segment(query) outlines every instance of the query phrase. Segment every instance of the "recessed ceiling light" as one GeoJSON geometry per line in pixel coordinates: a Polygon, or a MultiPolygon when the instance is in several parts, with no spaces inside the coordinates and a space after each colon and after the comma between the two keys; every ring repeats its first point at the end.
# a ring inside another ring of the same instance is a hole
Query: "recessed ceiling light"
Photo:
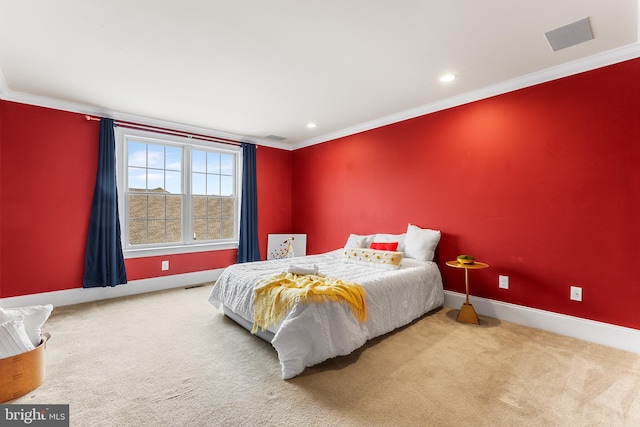
{"type": "Polygon", "coordinates": [[[316,124],[314,123],[309,123],[305,126],[308,128],[316,128],[316,124]]]}
{"type": "Polygon", "coordinates": [[[457,77],[453,74],[446,74],[442,76],[441,75],[440,81],[444,83],[445,82],[450,82],[452,81],[457,77]]]}

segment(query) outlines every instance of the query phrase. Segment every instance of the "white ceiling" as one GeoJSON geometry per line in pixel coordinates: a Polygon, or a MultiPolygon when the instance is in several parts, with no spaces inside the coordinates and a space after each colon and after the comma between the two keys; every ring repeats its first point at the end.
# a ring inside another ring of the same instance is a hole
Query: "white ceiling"
{"type": "Polygon", "coordinates": [[[0,0],[0,98],[9,100],[223,136],[241,137],[258,143],[285,148],[297,148],[547,80],[640,56],[638,45],[638,0],[485,0],[481,1],[463,0],[334,0],[312,1],[288,0],[181,0],[79,0],[33,1],[0,0]],[[588,17],[595,39],[553,53],[543,33],[588,17]],[[447,85],[439,82],[440,75],[453,72],[458,78],[447,85]],[[271,134],[287,138],[281,143],[265,138],[271,134]],[[308,121],[318,124],[314,130],[306,127],[308,121]]]}

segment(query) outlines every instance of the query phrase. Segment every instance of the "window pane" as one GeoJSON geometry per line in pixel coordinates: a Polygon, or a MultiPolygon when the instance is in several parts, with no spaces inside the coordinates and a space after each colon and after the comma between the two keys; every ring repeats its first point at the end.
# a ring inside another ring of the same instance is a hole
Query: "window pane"
{"type": "Polygon", "coordinates": [[[165,219],[165,197],[162,195],[149,195],[148,200],[148,218],[153,219],[165,219]]]}
{"type": "Polygon", "coordinates": [[[193,223],[194,231],[194,240],[207,240],[207,220],[205,219],[195,219],[193,223]]]}
{"type": "Polygon", "coordinates": [[[229,176],[221,176],[220,179],[220,183],[221,189],[220,194],[224,196],[229,196],[233,195],[233,184],[234,182],[233,177],[229,176]]]}
{"type": "Polygon", "coordinates": [[[220,172],[220,154],[218,153],[211,152],[207,152],[207,173],[212,174],[219,174],[220,172]]]}
{"type": "Polygon", "coordinates": [[[224,217],[233,217],[234,215],[234,199],[230,198],[221,198],[221,207],[222,211],[221,215],[224,217]]]}
{"type": "Polygon", "coordinates": [[[218,218],[221,216],[221,199],[218,197],[209,197],[208,200],[208,217],[211,218],[213,217],[218,218]]]}
{"type": "Polygon", "coordinates": [[[148,179],[147,188],[151,191],[155,190],[156,191],[164,191],[164,171],[160,170],[149,169],[147,175],[148,179]]]}
{"type": "Polygon", "coordinates": [[[167,242],[178,242],[182,241],[182,222],[178,220],[172,220],[166,222],[166,234],[167,242]]]}
{"type": "Polygon", "coordinates": [[[220,239],[220,235],[221,223],[220,219],[209,219],[208,222],[209,233],[208,235],[210,240],[219,239],[220,239]]]}
{"type": "Polygon", "coordinates": [[[166,171],[165,174],[165,189],[168,193],[177,194],[182,194],[182,173],[174,171],[166,171]]]}
{"type": "Polygon", "coordinates": [[[206,175],[202,173],[192,173],[192,194],[197,195],[206,195],[206,175]]]}
{"type": "Polygon", "coordinates": [[[147,167],[150,168],[165,169],[165,153],[164,146],[155,144],[147,144],[147,167]]]}
{"type": "Polygon", "coordinates": [[[182,196],[178,195],[179,196],[166,196],[166,215],[167,219],[177,219],[182,220],[182,196]]]}
{"type": "Polygon", "coordinates": [[[212,175],[208,174],[207,177],[207,194],[210,195],[219,195],[220,193],[220,176],[218,175],[212,175]]]}
{"type": "Polygon", "coordinates": [[[146,169],[137,168],[129,167],[128,172],[128,189],[145,190],[146,188],[146,169]]]}
{"type": "Polygon", "coordinates": [[[131,194],[128,197],[128,214],[129,218],[134,219],[142,219],[147,218],[147,195],[145,194],[141,195],[131,194]]]}
{"type": "Polygon", "coordinates": [[[146,228],[147,224],[147,220],[129,220],[129,242],[131,245],[142,244],[147,244],[147,230],[146,228]]]}
{"type": "Polygon", "coordinates": [[[128,166],[146,167],[147,165],[146,161],[147,157],[146,152],[146,144],[137,142],[130,141],[128,144],[128,166]]]}
{"type": "Polygon", "coordinates": [[[166,156],[165,159],[165,169],[169,170],[178,171],[182,171],[182,148],[170,146],[166,146],[165,149],[166,156]]]}
{"type": "Polygon", "coordinates": [[[193,212],[194,218],[207,218],[207,200],[206,196],[193,196],[193,212]]]}
{"type": "Polygon", "coordinates": [[[192,171],[197,172],[206,173],[206,152],[197,150],[192,150],[192,171]]]}
{"type": "Polygon", "coordinates": [[[235,156],[230,154],[222,154],[221,157],[221,174],[226,175],[233,175],[234,172],[235,156]]]}
{"type": "Polygon", "coordinates": [[[215,196],[193,196],[193,215],[195,239],[200,240],[208,240],[231,239],[235,237],[234,212],[234,199],[230,198],[215,196]],[[223,216],[226,211],[227,216],[223,216]]]}
{"type": "Polygon", "coordinates": [[[233,218],[223,218],[221,222],[221,233],[220,238],[225,239],[232,239],[234,236],[234,223],[233,218]]]}
{"type": "Polygon", "coordinates": [[[150,220],[148,223],[148,239],[149,243],[165,243],[165,220],[150,220]]]}

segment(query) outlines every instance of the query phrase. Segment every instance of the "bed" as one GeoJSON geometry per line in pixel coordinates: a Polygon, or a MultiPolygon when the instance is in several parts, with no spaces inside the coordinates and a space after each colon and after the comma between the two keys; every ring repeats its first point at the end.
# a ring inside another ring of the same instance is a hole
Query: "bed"
{"type": "Polygon", "coordinates": [[[223,310],[224,314],[248,329],[252,329],[254,318],[254,290],[257,284],[266,279],[301,266],[315,266],[319,275],[337,278],[356,283],[364,289],[367,311],[367,321],[360,322],[347,305],[339,302],[305,303],[296,302],[283,320],[265,330],[258,329],[257,335],[272,344],[278,354],[283,379],[289,379],[298,375],[307,367],[315,365],[333,357],[349,354],[363,345],[367,341],[405,325],[443,304],[444,298],[441,274],[436,263],[432,261],[434,251],[440,236],[439,232],[424,233],[418,226],[410,233],[413,225],[409,224],[408,232],[400,235],[379,234],[366,236],[350,235],[344,248],[321,254],[289,259],[280,259],[231,265],[225,269],[211,290],[208,300],[215,308],[223,310]],[[383,252],[401,254],[400,259],[394,266],[383,266],[373,265],[354,258],[357,249],[364,253],[381,253],[375,243],[392,240],[401,241],[396,251],[383,252]],[[415,239],[415,231],[420,231],[420,240],[415,239]]]}

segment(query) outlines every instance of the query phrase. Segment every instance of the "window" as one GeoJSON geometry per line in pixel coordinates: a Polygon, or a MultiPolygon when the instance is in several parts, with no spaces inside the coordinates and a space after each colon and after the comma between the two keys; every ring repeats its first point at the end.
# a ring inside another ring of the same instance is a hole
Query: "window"
{"type": "Polygon", "coordinates": [[[234,173],[235,169],[235,155],[224,153],[192,149],[192,168],[193,222],[194,220],[193,235],[194,240],[206,240],[231,239],[235,237],[235,231],[234,227],[235,221],[234,209],[235,203],[234,193],[235,181],[234,173]]]}
{"type": "Polygon", "coordinates": [[[118,182],[123,248],[127,257],[156,255],[237,247],[239,215],[240,161],[240,148],[226,145],[117,127],[118,153],[118,182]]]}

